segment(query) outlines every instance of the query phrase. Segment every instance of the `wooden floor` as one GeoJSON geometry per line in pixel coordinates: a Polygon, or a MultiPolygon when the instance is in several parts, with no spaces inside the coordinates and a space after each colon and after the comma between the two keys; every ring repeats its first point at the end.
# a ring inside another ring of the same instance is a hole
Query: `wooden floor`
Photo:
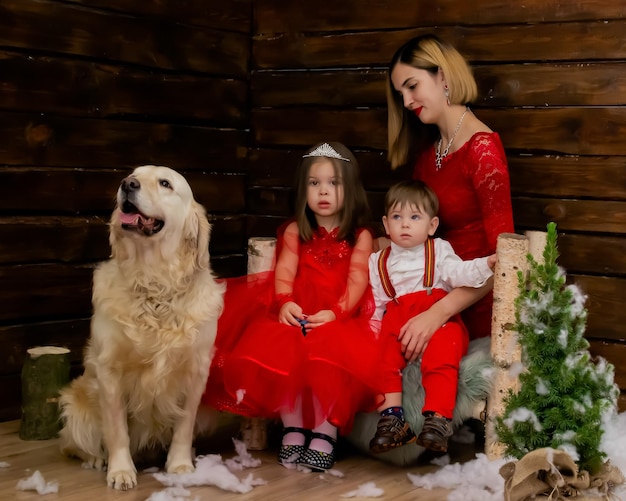
{"type": "MultiPolygon", "coordinates": [[[[334,468],[345,475],[341,478],[327,474],[309,473],[286,469],[276,463],[276,449],[250,452],[254,457],[262,460],[261,467],[245,470],[236,476],[243,478],[251,473],[257,478],[262,478],[268,484],[256,487],[248,494],[238,494],[224,491],[211,486],[189,488],[192,494],[188,499],[213,500],[258,500],[269,501],[292,500],[334,500],[368,482],[374,482],[376,486],[384,490],[384,495],[377,499],[392,500],[438,501],[447,499],[447,490],[424,490],[415,488],[407,478],[407,472],[418,474],[434,471],[438,467],[428,464],[406,468],[385,464],[351,450],[348,444],[340,443],[340,457],[334,468]]],[[[141,472],[138,477],[138,488],[125,492],[116,491],[107,487],[105,483],[105,473],[82,469],[79,461],[61,456],[59,452],[57,439],[42,441],[21,441],[17,434],[19,421],[0,423],[0,462],[10,463],[9,467],[0,469],[0,500],[44,500],[49,501],[60,499],[68,501],[105,500],[144,501],[153,493],[166,488],[149,473],[141,472]],[[16,487],[18,480],[31,476],[38,469],[47,482],[59,482],[59,493],[42,496],[33,491],[17,491],[16,487]]],[[[451,444],[451,456],[454,461],[464,461],[474,457],[474,446],[451,444]]],[[[232,444],[219,446],[222,450],[198,450],[199,455],[221,453],[224,459],[235,455],[232,444]]]]}

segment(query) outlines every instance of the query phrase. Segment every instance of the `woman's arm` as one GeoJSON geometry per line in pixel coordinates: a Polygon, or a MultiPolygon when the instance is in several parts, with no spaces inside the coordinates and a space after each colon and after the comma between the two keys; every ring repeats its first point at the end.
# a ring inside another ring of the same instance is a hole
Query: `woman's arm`
{"type": "Polygon", "coordinates": [[[463,287],[454,289],[448,294],[425,311],[412,318],[401,328],[399,338],[406,361],[413,362],[422,354],[434,332],[447,322],[453,316],[460,313],[486,295],[493,288],[493,278],[490,278],[482,288],[471,288],[463,287]]]}

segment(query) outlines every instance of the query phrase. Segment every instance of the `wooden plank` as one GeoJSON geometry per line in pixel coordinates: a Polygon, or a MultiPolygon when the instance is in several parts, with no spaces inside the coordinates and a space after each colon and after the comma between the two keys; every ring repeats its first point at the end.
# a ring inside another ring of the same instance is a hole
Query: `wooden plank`
{"type": "Polygon", "coordinates": [[[246,274],[247,260],[247,254],[230,254],[232,255],[212,256],[211,261],[212,270],[217,278],[224,278],[242,276],[246,274]]]}
{"type": "MultiPolygon", "coordinates": [[[[493,107],[532,106],[538,107],[553,106],[605,106],[620,105],[626,101],[626,66],[625,62],[607,63],[586,63],[554,63],[477,65],[472,68],[478,85],[477,106],[493,107]]],[[[252,71],[251,83],[253,107],[275,107],[301,105],[317,105],[325,107],[341,107],[386,106],[386,86],[387,71],[381,68],[357,69],[275,71],[269,70],[252,71]]]]}
{"type": "Polygon", "coordinates": [[[461,19],[465,25],[557,22],[606,19],[624,19],[623,4],[609,0],[584,0],[564,4],[558,0],[533,0],[522,3],[482,0],[478,9],[475,4],[453,0],[434,0],[427,2],[417,2],[413,0],[396,0],[392,3],[386,2],[368,2],[365,9],[360,0],[348,0],[340,2],[325,0],[314,2],[285,2],[277,0],[264,0],[254,2],[255,33],[272,33],[322,31],[336,31],[407,28],[414,26],[426,26],[439,27],[449,24],[459,24],[461,19]]]}
{"type": "Polygon", "coordinates": [[[182,23],[249,34],[251,27],[252,9],[251,0],[229,0],[225,2],[216,2],[204,0],[141,0],[137,1],[119,0],[69,0],[69,3],[75,3],[94,8],[110,9],[138,16],[152,16],[164,20],[171,20],[182,23]]]}
{"type": "Polygon", "coordinates": [[[621,388],[626,388],[626,345],[614,342],[599,341],[591,340],[589,350],[592,356],[597,357],[602,357],[614,366],[615,372],[614,382],[621,388]]]}
{"type": "Polygon", "coordinates": [[[0,345],[6,348],[0,351],[0,376],[20,372],[25,358],[27,349],[37,346],[60,346],[70,349],[70,359],[72,363],[77,364],[81,363],[83,350],[89,335],[90,319],[86,317],[77,319],[4,326],[0,326],[0,345]]]}
{"type": "MultiPolygon", "coordinates": [[[[626,160],[622,157],[602,157],[516,154],[511,152],[508,157],[512,194],[518,196],[536,196],[566,198],[586,198],[626,200],[626,184],[615,181],[624,178],[626,171],[626,160]]],[[[252,148],[249,153],[248,180],[248,187],[291,187],[294,170],[300,160],[300,156],[306,147],[280,149],[274,148],[252,148]]],[[[408,167],[404,169],[391,170],[387,161],[385,151],[353,150],[359,164],[364,185],[369,190],[386,189],[394,182],[411,177],[412,169],[408,167]]]]}
{"type": "Polygon", "coordinates": [[[605,200],[575,200],[520,197],[512,197],[515,225],[525,229],[539,229],[544,231],[548,222],[556,222],[559,231],[578,231],[594,233],[605,232],[626,235],[626,202],[621,202],[605,200]]]}
{"type": "Polygon", "coordinates": [[[69,318],[78,318],[83,317],[91,311],[91,283],[93,267],[85,265],[49,264],[21,265],[0,267],[0,303],[4,306],[0,311],[0,321],[5,323],[23,321],[39,321],[69,318]]]}
{"type": "MultiPolygon", "coordinates": [[[[490,62],[517,62],[521,63],[546,61],[571,62],[622,60],[626,58],[626,45],[619,43],[626,28],[626,20],[605,21],[481,26],[437,26],[437,35],[454,45],[472,65],[490,62]]],[[[432,33],[432,27],[415,28],[390,31],[373,31],[370,26],[367,32],[347,33],[343,31],[316,33],[263,33],[253,37],[252,54],[252,67],[256,69],[318,68],[378,66],[387,66],[397,48],[412,37],[432,33]]]]}
{"type": "MultiPolygon", "coordinates": [[[[22,216],[0,217],[0,261],[3,265],[23,263],[45,262],[81,263],[99,261],[109,258],[110,252],[108,237],[108,216],[93,216],[87,215],[82,217],[66,216],[22,216]]],[[[210,244],[211,254],[226,254],[242,252],[246,245],[245,216],[213,216],[208,217],[213,226],[210,244]]]]}
{"type": "Polygon", "coordinates": [[[369,69],[339,69],[331,71],[320,70],[274,71],[251,71],[251,83],[252,105],[256,107],[275,107],[301,105],[317,105],[327,107],[386,106],[385,84],[387,76],[387,69],[367,68],[369,69]]]}
{"type": "MultiPolygon", "coordinates": [[[[91,313],[91,295],[93,266],[74,264],[26,264],[0,267],[0,303],[3,307],[0,311],[0,322],[6,324],[15,323],[48,321],[83,317],[91,313]]],[[[232,276],[245,274],[246,257],[242,254],[231,254],[227,255],[212,256],[211,264],[217,276],[232,276]]]]}
{"type": "Polygon", "coordinates": [[[600,277],[584,275],[568,274],[568,281],[576,283],[587,296],[586,307],[588,311],[587,330],[585,336],[590,339],[599,339],[621,341],[626,341],[626,332],[623,327],[626,323],[626,310],[623,306],[623,299],[626,295],[626,278],[600,277]]]}
{"type": "MultiPolygon", "coordinates": [[[[247,182],[249,187],[276,187],[291,188],[295,170],[301,159],[306,147],[300,147],[291,149],[280,149],[254,148],[249,151],[249,158],[247,182]]],[[[386,190],[395,182],[409,178],[410,174],[407,170],[399,169],[391,170],[386,158],[386,152],[357,149],[352,149],[359,165],[360,176],[366,189],[371,190],[386,190]]]]}
{"type": "MultiPolygon", "coordinates": [[[[20,211],[29,213],[57,211],[62,214],[99,211],[108,213],[113,209],[115,197],[121,180],[132,170],[101,170],[5,168],[0,170],[0,210],[20,211]]],[[[182,171],[191,186],[197,201],[204,205],[209,213],[242,212],[245,207],[245,178],[244,174],[209,173],[194,171],[190,172],[182,171]]]]}
{"type": "Polygon", "coordinates": [[[255,215],[250,214],[246,216],[247,224],[247,237],[275,237],[278,227],[288,219],[287,216],[277,216],[255,215]]]}
{"type": "Polygon", "coordinates": [[[596,198],[620,200],[626,200],[626,182],[617,182],[621,179],[626,179],[626,159],[622,157],[597,157],[542,155],[521,155],[509,154],[508,161],[511,183],[511,190],[514,195],[533,195],[564,198],[573,197],[596,198]]]}
{"type": "Polygon", "coordinates": [[[0,261],[3,265],[41,261],[76,262],[89,262],[98,261],[108,258],[110,251],[108,241],[108,217],[96,216],[71,217],[65,216],[22,217],[15,216],[11,217],[0,217],[0,261]]]}
{"type": "MultiPolygon", "coordinates": [[[[500,135],[507,151],[518,150],[525,152],[558,153],[576,155],[626,155],[626,110],[622,108],[538,108],[534,109],[474,109],[475,114],[500,135]]],[[[254,140],[257,146],[279,145],[284,146],[308,146],[321,141],[320,131],[324,130],[324,138],[331,137],[353,148],[358,147],[384,150],[387,146],[386,128],[387,124],[387,109],[328,110],[316,108],[298,108],[288,109],[253,109],[251,117],[254,140]]]]}
{"type": "Polygon", "coordinates": [[[243,80],[192,75],[176,75],[168,73],[158,73],[153,70],[117,66],[64,58],[55,58],[0,51],[0,85],[4,89],[0,96],[0,107],[6,110],[17,111],[32,110],[44,113],[102,118],[137,117],[144,121],[148,119],[201,121],[205,125],[212,124],[224,127],[242,128],[247,122],[247,83],[243,80]]]}
{"type": "Polygon", "coordinates": [[[21,415],[21,377],[15,373],[9,376],[0,376],[0,398],[3,404],[0,408],[0,422],[15,419],[19,419],[21,415]]]}
{"type": "Polygon", "coordinates": [[[91,9],[65,3],[43,0],[35,2],[25,2],[21,0],[3,0],[0,18],[4,21],[0,36],[0,46],[39,51],[45,48],[46,53],[59,53],[111,61],[117,61],[155,68],[183,71],[192,71],[243,78],[247,75],[249,56],[249,38],[247,34],[222,31],[208,28],[178,24],[173,20],[131,16],[121,13],[91,9]]]}
{"type": "Polygon", "coordinates": [[[255,144],[259,146],[272,145],[310,146],[328,138],[342,142],[351,148],[365,147],[383,150],[387,147],[386,129],[387,125],[387,109],[359,110],[329,110],[294,108],[289,110],[273,109],[266,110],[256,109],[252,110],[251,121],[255,144]]]}
{"type": "Polygon", "coordinates": [[[626,253],[626,237],[586,234],[579,234],[559,233],[558,242],[559,255],[558,264],[569,272],[577,273],[606,275],[607,276],[614,275],[626,276],[626,261],[624,257],[626,253]]]}
{"type": "Polygon", "coordinates": [[[131,169],[137,165],[148,164],[166,165],[178,170],[242,172],[244,168],[249,133],[245,131],[163,123],[146,123],[117,120],[82,119],[42,115],[34,113],[0,112],[0,136],[6,139],[0,145],[0,155],[3,165],[35,165],[46,167],[112,168],[131,169]]]}
{"type": "Polygon", "coordinates": [[[479,65],[472,67],[479,89],[479,97],[475,103],[491,107],[512,106],[607,106],[620,105],[626,101],[626,64],[622,61],[605,63],[583,62],[574,63],[479,65]]]}

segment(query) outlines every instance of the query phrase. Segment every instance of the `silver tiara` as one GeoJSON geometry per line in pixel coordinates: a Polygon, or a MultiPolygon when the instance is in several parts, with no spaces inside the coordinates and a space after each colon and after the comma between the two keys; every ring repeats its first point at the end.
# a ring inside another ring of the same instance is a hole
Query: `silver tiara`
{"type": "Polygon", "coordinates": [[[339,154],[329,143],[324,143],[309,153],[304,155],[303,154],[303,158],[310,157],[326,157],[333,158],[345,161],[350,162],[350,159],[344,157],[339,154]]]}

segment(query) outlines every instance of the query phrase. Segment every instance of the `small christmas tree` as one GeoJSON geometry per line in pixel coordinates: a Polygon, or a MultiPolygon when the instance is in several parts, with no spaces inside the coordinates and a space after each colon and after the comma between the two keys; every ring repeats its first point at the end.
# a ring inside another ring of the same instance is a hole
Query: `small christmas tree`
{"type": "Polygon", "coordinates": [[[555,263],[558,257],[556,223],[549,223],[543,265],[528,255],[530,266],[528,278],[518,271],[520,293],[516,300],[516,321],[515,328],[521,348],[523,370],[519,376],[520,388],[518,393],[510,392],[506,398],[504,415],[496,419],[496,432],[508,455],[519,459],[532,450],[546,447],[565,450],[581,468],[595,474],[604,462],[605,455],[599,448],[603,431],[601,426],[605,417],[616,411],[619,389],[614,382],[614,367],[601,358],[593,362],[588,351],[589,344],[584,337],[587,313],[584,304],[586,298],[576,285],[566,285],[565,272],[555,263]]]}

